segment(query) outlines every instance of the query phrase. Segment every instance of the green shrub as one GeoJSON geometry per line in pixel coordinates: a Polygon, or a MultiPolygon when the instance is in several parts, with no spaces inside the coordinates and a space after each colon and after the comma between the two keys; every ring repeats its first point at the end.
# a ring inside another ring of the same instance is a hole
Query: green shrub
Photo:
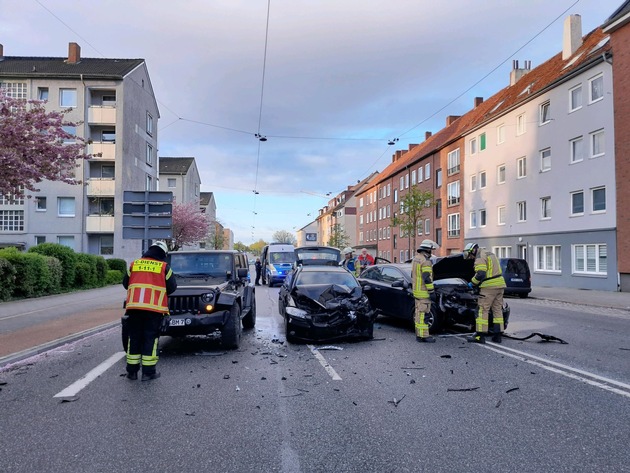
{"type": "Polygon", "coordinates": [[[0,257],[3,257],[13,265],[16,271],[16,284],[13,292],[13,296],[18,297],[35,297],[45,295],[48,288],[51,276],[48,264],[45,256],[35,253],[24,253],[20,252],[15,248],[7,248],[0,250],[0,257]]]}
{"type": "Polygon", "coordinates": [[[93,255],[93,259],[95,263],[96,277],[96,287],[104,287],[107,283],[107,277],[108,267],[107,262],[105,258],[101,256],[93,255]]]}
{"type": "Polygon", "coordinates": [[[98,287],[98,282],[96,256],[94,255],[82,253],[76,254],[77,259],[75,281],[76,287],[85,289],[88,288],[98,287]]]}
{"type": "Polygon", "coordinates": [[[114,258],[110,258],[112,259],[107,259],[108,268],[111,270],[118,270],[122,272],[124,274],[126,271],[128,266],[125,260],[124,259],[114,258]]]}
{"type": "Polygon", "coordinates": [[[108,270],[107,272],[106,283],[108,285],[114,285],[121,284],[123,279],[124,273],[118,270],[108,270]]]}
{"type": "Polygon", "coordinates": [[[61,289],[70,289],[74,287],[75,279],[75,269],[77,261],[77,254],[70,248],[66,246],[54,243],[45,243],[32,247],[27,251],[55,257],[61,262],[63,272],[60,283],[61,289]]]}
{"type": "Polygon", "coordinates": [[[49,270],[48,280],[44,282],[45,290],[45,294],[57,294],[61,292],[61,282],[63,274],[63,269],[62,264],[56,257],[48,256],[44,256],[47,265],[49,270]]]}
{"type": "Polygon", "coordinates": [[[0,301],[5,301],[10,299],[15,289],[16,271],[15,267],[8,260],[4,258],[0,258],[0,301]]]}

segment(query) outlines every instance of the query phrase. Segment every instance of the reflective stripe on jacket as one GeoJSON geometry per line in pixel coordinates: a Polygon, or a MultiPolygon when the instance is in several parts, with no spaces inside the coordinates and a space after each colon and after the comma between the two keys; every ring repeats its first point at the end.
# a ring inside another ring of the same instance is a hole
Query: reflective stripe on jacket
{"type": "Polygon", "coordinates": [[[128,270],[129,282],[127,293],[126,308],[145,310],[161,313],[169,313],[166,286],[166,279],[172,276],[172,272],[169,268],[169,274],[165,274],[167,266],[166,262],[156,260],[149,258],[141,258],[134,261],[128,270]]]}
{"type": "Polygon", "coordinates": [[[413,294],[415,298],[426,299],[430,299],[430,292],[434,291],[432,262],[425,254],[419,254],[414,259],[412,265],[412,280],[413,294]]]}
{"type": "Polygon", "coordinates": [[[360,273],[360,266],[356,257],[351,257],[353,258],[345,259],[341,262],[341,266],[353,274],[358,277],[360,273]]]}
{"type": "Polygon", "coordinates": [[[498,258],[493,253],[480,249],[474,264],[475,275],[472,279],[472,283],[483,288],[495,287],[496,288],[505,288],[506,284],[502,274],[502,270],[498,258]]]}

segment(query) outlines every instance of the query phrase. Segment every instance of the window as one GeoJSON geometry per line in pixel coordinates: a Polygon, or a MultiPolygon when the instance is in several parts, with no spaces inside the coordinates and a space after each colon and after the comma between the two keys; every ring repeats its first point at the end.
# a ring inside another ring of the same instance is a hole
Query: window
{"type": "Polygon", "coordinates": [[[74,250],[74,236],[58,236],[57,239],[57,243],[64,246],[68,247],[74,250]]]}
{"type": "Polygon", "coordinates": [[[5,92],[8,97],[19,99],[27,99],[27,84],[18,82],[12,83],[7,82],[5,83],[0,83],[0,88],[2,88],[5,92]]]}
{"type": "Polygon", "coordinates": [[[405,177],[405,188],[409,188],[409,174],[406,174],[405,177]]]}
{"type": "Polygon", "coordinates": [[[36,211],[46,211],[47,209],[47,202],[46,197],[37,197],[35,198],[36,204],[36,211]]]}
{"type": "Polygon", "coordinates": [[[469,214],[469,226],[471,229],[477,227],[477,215],[476,211],[471,211],[469,214]]]}
{"type": "Polygon", "coordinates": [[[526,161],[526,157],[522,157],[517,159],[517,179],[521,179],[526,177],[527,173],[526,161]]]}
{"type": "Polygon", "coordinates": [[[99,255],[112,255],[114,247],[114,240],[113,235],[104,235],[100,237],[100,250],[99,255]]]}
{"type": "Polygon", "coordinates": [[[481,134],[479,138],[479,150],[482,151],[486,149],[486,134],[485,132],[481,134]]]}
{"type": "Polygon", "coordinates": [[[487,223],[486,218],[486,209],[480,209],[479,212],[479,223],[480,227],[485,227],[487,223]]]}
{"type": "Polygon", "coordinates": [[[442,245],[442,230],[441,228],[437,228],[435,232],[435,240],[438,245],[442,245]]]}
{"type": "Polygon", "coordinates": [[[481,189],[486,188],[487,184],[486,179],[486,173],[485,171],[481,171],[479,174],[479,189],[481,189]]]}
{"type": "Polygon", "coordinates": [[[35,245],[39,245],[45,243],[46,241],[46,237],[44,236],[35,236],[35,245]]]}
{"type": "Polygon", "coordinates": [[[447,157],[448,163],[447,175],[451,175],[460,172],[460,152],[458,148],[456,150],[449,152],[447,157]]]}
{"type": "Polygon", "coordinates": [[[0,231],[7,232],[20,232],[24,231],[24,210],[0,210],[0,231]]]}
{"type": "Polygon", "coordinates": [[[571,215],[574,216],[579,215],[583,215],[584,211],[584,196],[583,191],[571,192],[571,215]]]}
{"type": "Polygon", "coordinates": [[[424,174],[425,176],[425,180],[429,180],[431,175],[431,168],[430,163],[427,163],[425,166],[425,170],[424,174]]]}
{"type": "Polygon", "coordinates": [[[399,190],[404,190],[404,178],[402,175],[399,179],[399,190]]]}
{"type": "Polygon", "coordinates": [[[603,75],[600,75],[590,80],[589,81],[589,87],[590,95],[589,99],[590,103],[592,103],[603,99],[603,75]]]}
{"type": "Polygon", "coordinates": [[[422,235],[423,225],[423,220],[421,219],[416,221],[417,234],[420,235],[422,235]]]}
{"type": "Polygon", "coordinates": [[[411,186],[416,185],[416,170],[412,170],[411,173],[411,186]]]}
{"type": "Polygon", "coordinates": [[[535,246],[535,259],[534,263],[536,271],[552,272],[561,273],[561,245],[542,245],[540,246],[535,246]]]}
{"type": "Polygon", "coordinates": [[[517,202],[517,208],[518,222],[525,222],[527,219],[526,211],[527,207],[526,205],[526,201],[519,201],[521,202],[517,202]]]}
{"type": "Polygon", "coordinates": [[[550,112],[550,101],[546,101],[539,106],[539,125],[543,125],[551,121],[550,112]]]}
{"type": "Polygon", "coordinates": [[[477,152],[477,138],[472,138],[470,141],[470,154],[476,154],[477,152]]]}
{"type": "Polygon", "coordinates": [[[176,186],[176,179],[174,178],[168,178],[167,180],[167,184],[168,188],[175,188],[176,186]]]}
{"type": "Polygon", "coordinates": [[[603,129],[595,132],[591,133],[591,157],[598,157],[604,155],[605,152],[604,133],[603,129]]]}
{"type": "Polygon", "coordinates": [[[460,201],[460,189],[459,180],[448,183],[447,188],[448,204],[446,205],[450,206],[458,204],[460,201]]]}
{"type": "Polygon", "coordinates": [[[147,111],[146,120],[146,131],[148,135],[153,136],[153,117],[147,111]]]}
{"type": "Polygon", "coordinates": [[[605,187],[595,188],[591,189],[592,213],[601,213],[606,211],[606,192],[605,187]]]}
{"type": "Polygon", "coordinates": [[[506,223],[506,207],[504,206],[498,206],[497,211],[497,224],[500,225],[505,225],[506,223]]]}
{"type": "Polygon", "coordinates": [[[152,165],[153,161],[153,147],[149,144],[147,142],[146,149],[146,163],[150,165],[152,165]]]}
{"type": "Polygon", "coordinates": [[[39,87],[38,90],[38,100],[44,101],[48,101],[49,97],[49,88],[47,87],[39,87]]]}
{"type": "Polygon", "coordinates": [[[429,219],[425,219],[424,228],[424,232],[427,236],[430,232],[430,221],[429,219]]]}
{"type": "Polygon", "coordinates": [[[550,219],[551,217],[551,197],[547,196],[540,199],[541,203],[541,219],[550,219]]]}
{"type": "Polygon", "coordinates": [[[107,143],[115,143],[116,134],[115,130],[103,130],[101,134],[101,138],[102,142],[107,143]]]}
{"type": "Polygon", "coordinates": [[[570,112],[580,109],[582,106],[582,86],[581,84],[569,90],[570,98],[570,112]]]}
{"type": "Polygon", "coordinates": [[[606,244],[586,244],[584,245],[573,245],[573,272],[576,273],[588,274],[605,275],[607,274],[607,248],[606,244]]]}
{"type": "Polygon", "coordinates": [[[540,152],[540,168],[541,172],[545,172],[550,170],[551,168],[551,150],[552,149],[549,148],[542,150],[540,152]]]}
{"type": "Polygon", "coordinates": [[[525,133],[526,131],[526,118],[525,114],[521,114],[516,117],[516,133],[517,135],[521,135],[525,133]]]}
{"type": "Polygon", "coordinates": [[[574,163],[579,162],[583,160],[583,137],[580,136],[574,139],[570,140],[570,163],[574,163]]]}
{"type": "Polygon", "coordinates": [[[114,198],[110,197],[90,197],[88,203],[88,215],[109,216],[114,216],[114,198]]]}
{"type": "Polygon", "coordinates": [[[147,175],[146,178],[145,186],[145,190],[152,190],[152,177],[149,175],[147,175]]]}
{"type": "Polygon", "coordinates": [[[398,189],[394,189],[394,203],[397,203],[398,201],[398,189]]]}
{"type": "Polygon", "coordinates": [[[107,107],[115,107],[116,105],[116,96],[114,95],[103,95],[102,98],[102,106],[107,107]]]}
{"type": "MultiPolygon", "coordinates": [[[[364,206],[364,199],[362,196],[359,200],[359,208],[361,208],[361,210],[364,206]]],[[[175,185],[171,186],[170,183],[169,181],[169,183],[169,187],[175,187],[173,186],[175,185]]],[[[170,181],[170,179],[168,180],[170,181]]]]}
{"type": "Polygon", "coordinates": [[[76,107],[77,105],[77,89],[60,89],[60,106],[65,108],[76,107]]]}
{"type": "Polygon", "coordinates": [[[440,199],[436,199],[435,203],[436,211],[436,219],[440,219],[442,216],[442,200],[440,199]]]}
{"type": "MultiPolygon", "coordinates": [[[[4,195],[0,194],[0,205],[24,205],[24,198],[22,197],[16,197],[12,195],[4,195]]],[[[24,190],[22,186],[21,188],[23,190],[24,190]]]]}
{"type": "Polygon", "coordinates": [[[492,247],[492,252],[499,258],[509,258],[511,255],[511,247],[509,246],[494,246],[496,247],[492,247]]]}
{"type": "Polygon", "coordinates": [[[417,174],[417,179],[418,183],[422,182],[423,180],[423,168],[421,165],[418,169],[417,174]]]}
{"type": "Polygon", "coordinates": [[[359,217],[359,221],[360,225],[363,225],[364,223],[364,216],[362,213],[359,217]]]}
{"type": "Polygon", "coordinates": [[[470,185],[470,191],[472,192],[476,191],[477,185],[477,175],[473,175],[471,176],[470,185]]]}
{"type": "Polygon", "coordinates": [[[387,196],[389,197],[391,194],[391,184],[390,182],[387,186],[387,196]]]}
{"type": "Polygon", "coordinates": [[[497,144],[500,144],[505,142],[506,134],[506,129],[504,124],[502,124],[497,127],[497,144]]]}
{"type": "Polygon", "coordinates": [[[115,166],[109,165],[102,165],[100,169],[101,175],[99,176],[103,179],[115,179],[115,166]]]}
{"type": "Polygon", "coordinates": [[[442,186],[442,171],[443,170],[439,169],[437,170],[436,171],[436,187],[438,188],[442,186]]]}
{"type": "Polygon", "coordinates": [[[497,184],[501,184],[505,183],[506,179],[506,168],[505,164],[502,164],[497,167],[497,184]]]}
{"type": "Polygon", "coordinates": [[[460,233],[460,215],[461,214],[457,213],[447,215],[448,223],[448,237],[459,237],[460,233]]]}
{"type": "Polygon", "coordinates": [[[58,216],[63,217],[75,217],[75,201],[74,197],[58,197],[58,216]]]}
{"type": "Polygon", "coordinates": [[[391,216],[391,206],[389,203],[387,206],[387,218],[390,218],[391,216]]]}

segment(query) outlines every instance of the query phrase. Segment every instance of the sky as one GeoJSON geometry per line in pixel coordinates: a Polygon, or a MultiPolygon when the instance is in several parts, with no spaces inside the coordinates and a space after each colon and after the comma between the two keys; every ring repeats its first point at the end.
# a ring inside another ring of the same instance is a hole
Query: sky
{"type": "Polygon", "coordinates": [[[513,60],[531,60],[532,69],[562,50],[563,19],[570,14],[581,14],[583,35],[598,27],[624,2],[618,0],[105,0],[20,0],[0,0],[0,40],[6,56],[65,57],[70,41],[80,44],[82,57],[145,59],[159,108],[158,155],[164,157],[194,157],[201,175],[201,191],[215,193],[218,221],[234,232],[234,241],[248,245],[260,239],[270,242],[276,230],[295,232],[313,221],[330,198],[390,163],[395,151],[423,141],[426,130],[435,133],[444,128],[446,115],[462,115],[473,107],[474,97],[490,97],[508,85],[513,60]]]}

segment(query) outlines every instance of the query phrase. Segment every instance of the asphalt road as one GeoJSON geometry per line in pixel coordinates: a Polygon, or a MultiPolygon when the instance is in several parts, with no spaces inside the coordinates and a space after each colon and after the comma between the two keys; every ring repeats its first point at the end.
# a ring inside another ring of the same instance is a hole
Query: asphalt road
{"type": "Polygon", "coordinates": [[[237,351],[224,351],[218,339],[161,340],[160,379],[150,382],[126,380],[118,326],[0,368],[0,471],[7,472],[364,472],[479,471],[523,472],[630,471],[630,453],[626,445],[630,432],[630,341],[630,319],[625,311],[613,309],[585,310],[583,306],[547,301],[509,299],[513,312],[508,332],[521,336],[534,332],[548,333],[566,340],[568,344],[505,340],[503,344],[469,345],[459,333],[444,335],[434,344],[416,344],[411,327],[390,319],[378,319],[374,341],[323,346],[287,345],[277,307],[277,288],[257,287],[258,324],[255,329],[244,333],[242,345],[237,351]]]}

